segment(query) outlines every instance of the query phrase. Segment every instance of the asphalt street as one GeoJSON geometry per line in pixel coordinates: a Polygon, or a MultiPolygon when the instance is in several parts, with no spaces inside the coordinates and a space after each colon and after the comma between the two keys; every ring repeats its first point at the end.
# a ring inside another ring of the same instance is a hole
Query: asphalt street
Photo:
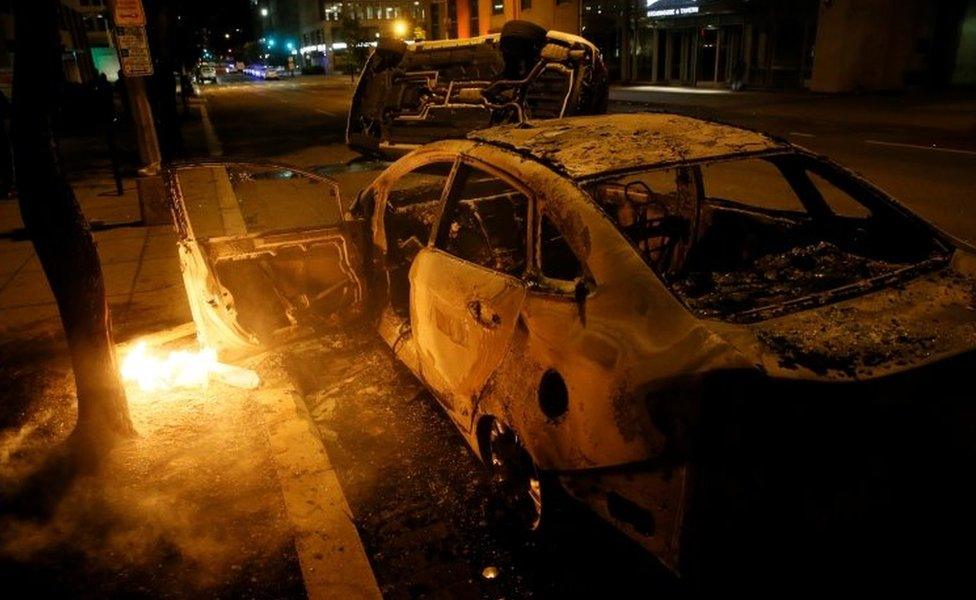
{"type": "MultiPolygon", "coordinates": [[[[486,527],[481,514],[484,490],[483,471],[437,406],[383,348],[362,336],[326,347],[300,348],[283,359],[315,420],[343,488],[381,590],[387,597],[557,597],[603,594],[619,597],[673,596],[675,585],[648,556],[586,512],[561,505],[560,532],[536,547],[499,540],[486,527]]],[[[976,171],[976,148],[964,133],[908,117],[886,122],[855,102],[845,109],[823,110],[821,98],[767,94],[698,100],[694,95],[671,94],[615,95],[611,111],[666,110],[715,118],[774,133],[830,157],[858,171],[949,232],[970,241],[976,240],[973,175],[976,171]]],[[[209,152],[229,160],[288,160],[301,155],[307,167],[347,161],[353,156],[342,146],[346,115],[353,88],[348,78],[314,76],[268,81],[249,80],[238,75],[204,87],[209,152]]]]}
{"type": "Polygon", "coordinates": [[[281,156],[313,146],[343,143],[346,117],[354,84],[347,78],[299,77],[270,81],[253,80],[237,74],[221,77],[220,84],[203,86],[203,92],[208,101],[208,112],[224,156],[253,159],[281,156]]]}

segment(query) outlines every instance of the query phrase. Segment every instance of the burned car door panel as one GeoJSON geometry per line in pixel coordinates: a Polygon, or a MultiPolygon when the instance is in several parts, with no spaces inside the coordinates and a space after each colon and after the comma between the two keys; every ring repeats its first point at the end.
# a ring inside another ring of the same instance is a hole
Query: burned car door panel
{"type": "Polygon", "coordinates": [[[471,425],[475,410],[475,399],[507,352],[526,292],[525,282],[520,277],[525,273],[530,198],[497,174],[463,163],[452,181],[434,240],[434,248],[421,251],[410,271],[411,325],[416,346],[419,350],[419,367],[424,378],[456,415],[471,425]]]}
{"type": "Polygon", "coordinates": [[[359,307],[364,297],[363,282],[359,273],[361,263],[354,226],[343,222],[338,187],[328,179],[293,169],[264,165],[226,163],[183,166],[169,170],[165,179],[180,238],[181,269],[201,341],[222,351],[244,350],[293,330],[301,322],[335,319],[359,307]]]}
{"type": "Polygon", "coordinates": [[[473,411],[474,400],[504,356],[510,342],[525,293],[524,284],[518,280],[466,262],[436,250],[423,250],[418,256],[411,271],[411,317],[413,337],[418,348],[421,375],[442,400],[450,404],[448,408],[469,421],[473,411]]]}

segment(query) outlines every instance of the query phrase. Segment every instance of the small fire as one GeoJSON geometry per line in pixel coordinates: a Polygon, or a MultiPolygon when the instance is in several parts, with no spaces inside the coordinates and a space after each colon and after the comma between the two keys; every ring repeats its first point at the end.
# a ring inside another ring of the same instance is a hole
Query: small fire
{"type": "Polygon", "coordinates": [[[130,350],[122,361],[121,374],[125,382],[136,382],[142,391],[155,391],[167,389],[203,387],[207,386],[212,376],[230,385],[247,389],[257,388],[260,380],[254,371],[218,362],[216,350],[209,348],[203,348],[197,351],[172,351],[165,357],[151,352],[146,342],[141,341],[130,350]]]}

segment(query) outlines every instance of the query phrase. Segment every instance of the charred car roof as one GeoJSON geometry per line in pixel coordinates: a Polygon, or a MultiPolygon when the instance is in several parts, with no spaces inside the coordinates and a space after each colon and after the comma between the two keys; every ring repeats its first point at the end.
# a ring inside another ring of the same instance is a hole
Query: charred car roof
{"type": "Polygon", "coordinates": [[[793,148],[787,143],[757,132],[699,119],[666,113],[643,113],[576,117],[527,123],[522,125],[506,125],[470,132],[468,138],[510,149],[545,163],[577,180],[637,169],[735,155],[752,154],[793,148]]]}

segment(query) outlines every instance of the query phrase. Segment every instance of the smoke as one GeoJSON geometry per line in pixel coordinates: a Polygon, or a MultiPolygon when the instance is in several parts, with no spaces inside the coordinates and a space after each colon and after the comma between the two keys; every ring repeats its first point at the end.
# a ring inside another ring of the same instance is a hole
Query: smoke
{"type": "MultiPolygon", "coordinates": [[[[52,439],[32,442],[47,420],[73,420],[73,398],[45,414],[39,412],[20,427],[0,432],[0,497],[20,496],[17,502],[0,505],[0,573],[14,565],[58,574],[62,584],[108,593],[146,589],[162,595],[214,593],[265,578],[293,555],[291,537],[268,452],[259,409],[245,392],[217,384],[202,390],[147,392],[129,389],[130,408],[140,437],[120,442],[98,468],[84,472],[68,469],[42,473],[60,457],[51,451],[52,439]]],[[[48,380],[46,393],[71,382],[48,380]]]]}

